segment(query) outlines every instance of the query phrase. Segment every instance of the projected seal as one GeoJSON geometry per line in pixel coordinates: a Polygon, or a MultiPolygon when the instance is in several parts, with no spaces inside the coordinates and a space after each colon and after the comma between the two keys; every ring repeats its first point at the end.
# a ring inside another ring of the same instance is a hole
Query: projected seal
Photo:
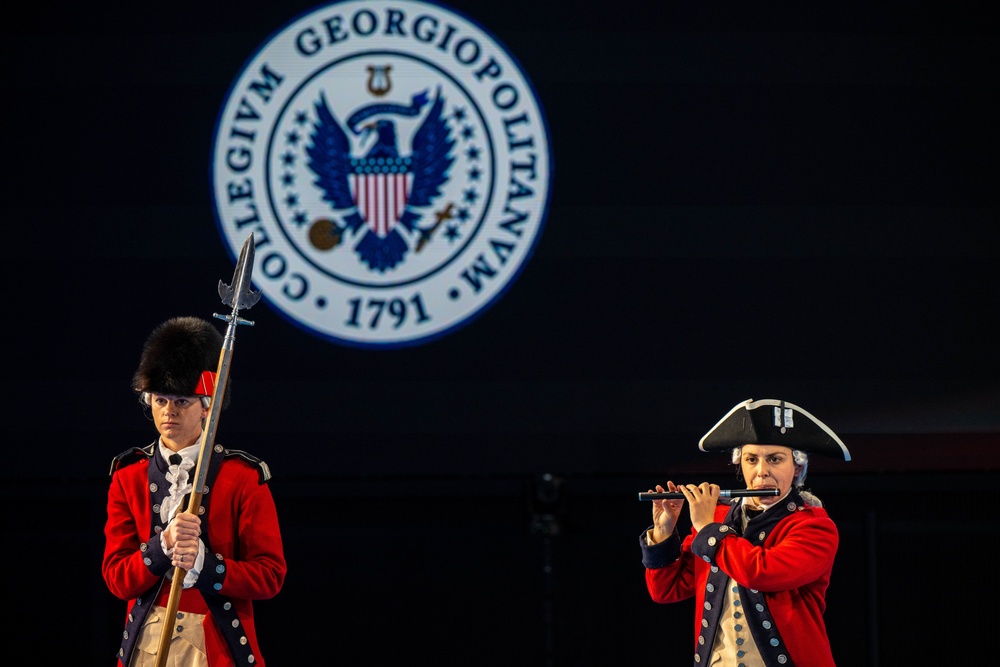
{"type": "Polygon", "coordinates": [[[255,282],[267,302],[302,328],[336,343],[375,347],[413,345],[435,339],[471,321],[509,288],[531,255],[545,223],[551,175],[550,144],[542,109],[524,72],[501,44],[473,21],[439,5],[424,2],[355,0],[324,5],[292,21],[264,43],[236,78],[220,113],[212,150],[212,186],[217,225],[234,256],[252,230],[256,243],[255,282]]]}

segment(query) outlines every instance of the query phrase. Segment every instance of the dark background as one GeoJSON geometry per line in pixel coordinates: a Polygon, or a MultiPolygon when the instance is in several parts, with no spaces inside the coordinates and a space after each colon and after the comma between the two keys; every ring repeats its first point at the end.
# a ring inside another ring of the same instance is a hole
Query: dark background
{"type": "MultiPolygon", "coordinates": [[[[821,497],[842,532],[826,618],[837,664],[849,666],[966,664],[988,623],[998,523],[992,504],[1000,470],[1000,369],[997,341],[997,21],[976,3],[657,3],[622,0],[601,6],[517,0],[449,3],[484,26],[519,60],[547,116],[554,164],[550,212],[534,254],[504,297],[469,325],[423,346],[380,351],[338,346],[305,333],[263,303],[247,313],[257,326],[240,328],[218,442],[252,451],[270,463],[290,571],[280,597],[257,604],[262,648],[269,665],[353,664],[546,665],[690,664],[693,607],[654,605],[645,590],[637,538],[650,519],[635,493],[670,479],[737,485],[723,458],[697,452],[697,439],[734,405],[747,398],[782,398],[808,409],[842,436],[854,461],[813,460],[807,485],[821,497]]],[[[5,322],[8,378],[6,462],[0,479],[7,522],[2,561],[16,595],[8,603],[20,648],[96,666],[113,664],[126,604],[109,595],[100,577],[107,470],[114,454],[156,437],[128,387],[144,338],[167,317],[218,312],[217,281],[231,279],[234,262],[214,225],[208,169],[216,116],[241,66],[272,33],[315,4],[307,2],[107,3],[7,7],[3,23],[5,322]]]]}

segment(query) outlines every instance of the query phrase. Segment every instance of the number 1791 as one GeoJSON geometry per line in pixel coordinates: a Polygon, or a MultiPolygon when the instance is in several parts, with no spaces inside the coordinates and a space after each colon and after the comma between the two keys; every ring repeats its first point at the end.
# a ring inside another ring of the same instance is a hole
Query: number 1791
{"type": "Polygon", "coordinates": [[[391,321],[393,328],[397,329],[406,323],[408,319],[412,317],[415,324],[420,324],[430,320],[419,294],[415,294],[408,302],[400,298],[385,299],[369,298],[362,303],[362,298],[349,299],[350,314],[345,324],[349,326],[359,328],[366,325],[371,330],[377,329],[383,321],[391,321]],[[363,324],[362,319],[367,313],[367,322],[363,324]]]}

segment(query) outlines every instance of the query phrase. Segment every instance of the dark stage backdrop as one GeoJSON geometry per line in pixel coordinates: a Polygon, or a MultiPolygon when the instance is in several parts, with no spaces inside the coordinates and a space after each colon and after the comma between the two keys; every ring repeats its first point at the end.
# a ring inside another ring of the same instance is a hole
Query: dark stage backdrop
{"type": "MultiPolygon", "coordinates": [[[[672,3],[449,2],[488,31],[516,58],[533,85],[547,122],[552,161],[549,210],[534,251],[505,294],[466,326],[425,344],[384,350],[339,345],[311,334],[264,301],[246,313],[256,325],[239,329],[219,442],[251,451],[270,463],[291,565],[286,591],[258,608],[268,664],[385,664],[610,665],[639,660],[685,665],[690,656],[691,606],[657,607],[646,597],[636,541],[649,516],[634,494],[670,477],[734,484],[721,459],[697,452],[697,439],[731,407],[746,398],[784,398],[809,410],[843,436],[854,462],[815,462],[809,481],[841,525],[843,541],[827,612],[835,654],[842,665],[940,664],[935,655],[956,659],[965,620],[985,617],[974,570],[999,524],[982,510],[1000,470],[1000,359],[997,354],[997,24],[976,2],[920,7],[905,3],[672,3]]],[[[111,665],[125,606],[105,591],[99,570],[107,468],[114,454],[156,435],[128,388],[146,334],[169,316],[219,313],[216,284],[231,278],[235,260],[216,227],[209,176],[210,153],[220,107],[243,64],[276,31],[315,2],[104,3],[7,7],[3,24],[6,270],[9,436],[1,488],[15,528],[1,559],[18,592],[18,634],[30,652],[48,646],[54,625],[80,664],[111,665]]]]}

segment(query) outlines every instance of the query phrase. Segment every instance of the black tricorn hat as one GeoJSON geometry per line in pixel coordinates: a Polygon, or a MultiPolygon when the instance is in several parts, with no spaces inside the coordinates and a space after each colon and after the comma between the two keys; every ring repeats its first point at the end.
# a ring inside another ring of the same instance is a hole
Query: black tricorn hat
{"type": "Polygon", "coordinates": [[[808,412],[790,402],[774,399],[753,400],[749,399],[735,406],[707,433],[700,439],[699,448],[703,451],[728,451],[746,444],[769,444],[789,447],[811,453],[838,458],[851,461],[850,454],[846,446],[832,430],[808,412]]]}
{"type": "MultiPolygon", "coordinates": [[[[212,396],[215,386],[215,375],[224,337],[211,322],[195,317],[174,317],[157,326],[146,340],[138,368],[132,380],[132,388],[139,393],[152,393],[182,396],[212,396]]],[[[228,394],[223,398],[223,408],[228,402],[228,394]]]]}

